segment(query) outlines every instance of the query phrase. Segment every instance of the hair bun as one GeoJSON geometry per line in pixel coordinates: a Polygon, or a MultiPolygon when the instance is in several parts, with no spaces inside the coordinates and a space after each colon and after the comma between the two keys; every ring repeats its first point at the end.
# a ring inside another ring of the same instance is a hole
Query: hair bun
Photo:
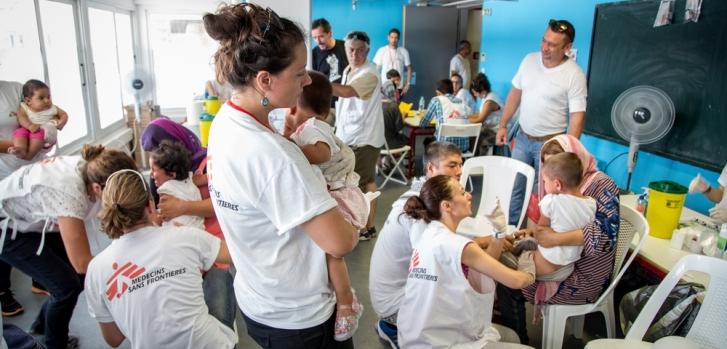
{"type": "Polygon", "coordinates": [[[217,14],[208,13],[203,16],[203,21],[206,32],[215,40],[220,41],[236,41],[241,37],[246,36],[249,31],[252,13],[250,14],[248,8],[252,8],[250,4],[242,3],[234,6],[224,5],[220,7],[217,14]],[[242,29],[249,28],[246,30],[242,29]]]}
{"type": "Polygon", "coordinates": [[[82,149],[81,152],[82,158],[87,161],[90,161],[94,159],[103,153],[105,149],[104,146],[100,145],[95,145],[85,144],[82,149]]]}

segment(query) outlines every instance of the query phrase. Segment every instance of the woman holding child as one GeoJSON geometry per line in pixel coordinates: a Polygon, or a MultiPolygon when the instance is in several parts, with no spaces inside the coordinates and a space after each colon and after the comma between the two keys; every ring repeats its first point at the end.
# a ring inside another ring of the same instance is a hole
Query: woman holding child
{"type": "Polygon", "coordinates": [[[306,70],[307,52],[304,35],[296,24],[272,11],[250,3],[222,6],[216,14],[206,14],[203,19],[207,33],[221,44],[214,58],[218,77],[234,87],[233,95],[218,113],[211,127],[208,155],[208,176],[215,212],[220,222],[238,274],[235,280],[235,293],[250,335],[259,345],[268,348],[308,347],[351,348],[353,341],[338,342],[334,341],[335,297],[328,277],[326,253],[339,258],[350,252],[357,242],[358,233],[336,208],[336,202],[327,191],[319,171],[315,172],[299,147],[272,129],[267,117],[272,109],[294,107],[304,87],[311,82],[306,70]]]}
{"type": "MultiPolygon", "coordinates": [[[[541,152],[541,164],[553,155],[565,152],[573,153],[579,158],[583,168],[583,174],[580,189],[581,194],[595,199],[596,203],[595,219],[583,228],[565,232],[556,233],[553,229],[546,227],[538,227],[532,233],[542,247],[568,246],[582,246],[581,258],[573,263],[573,272],[561,282],[554,294],[546,304],[581,304],[592,303],[597,299],[608,284],[611,276],[616,248],[616,241],[619,229],[619,205],[618,188],[610,177],[597,169],[595,159],[584,147],[577,138],[569,135],[559,135],[544,143],[541,152]]],[[[523,343],[528,343],[525,314],[525,301],[534,302],[537,283],[520,291],[510,289],[503,285],[498,285],[497,290],[499,304],[505,325],[516,330],[523,343]]],[[[539,179],[539,198],[544,197],[545,188],[541,169],[539,179]]]]}

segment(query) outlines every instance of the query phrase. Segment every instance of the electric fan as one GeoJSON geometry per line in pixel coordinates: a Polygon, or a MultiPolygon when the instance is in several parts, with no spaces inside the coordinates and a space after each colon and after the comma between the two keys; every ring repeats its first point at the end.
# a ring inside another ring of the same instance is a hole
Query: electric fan
{"type": "Polygon", "coordinates": [[[629,142],[628,171],[627,183],[625,189],[630,190],[631,179],[637,158],[639,145],[653,143],[664,137],[672,127],[675,117],[675,107],[669,96],[662,90],[652,86],[640,85],[628,89],[619,95],[612,107],[611,116],[612,125],[621,138],[629,142]]]}
{"type": "Polygon", "coordinates": [[[128,93],[133,95],[134,103],[134,111],[135,115],[134,126],[134,146],[131,150],[132,154],[135,151],[137,146],[140,147],[141,160],[143,169],[147,167],[145,153],[143,147],[141,147],[140,142],[141,109],[142,101],[151,99],[153,88],[153,81],[151,75],[146,72],[140,65],[135,65],[133,69],[127,74],[124,80],[124,90],[128,93]]]}

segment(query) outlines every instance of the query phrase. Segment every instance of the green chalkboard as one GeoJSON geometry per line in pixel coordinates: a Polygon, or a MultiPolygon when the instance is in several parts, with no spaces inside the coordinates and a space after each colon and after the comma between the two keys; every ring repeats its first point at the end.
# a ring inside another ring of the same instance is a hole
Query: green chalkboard
{"type": "Polygon", "coordinates": [[[661,1],[652,0],[603,4],[596,7],[588,76],[588,102],[585,132],[607,139],[626,144],[615,131],[611,122],[611,108],[617,97],[628,88],[639,85],[650,85],[664,90],[674,102],[676,113],[674,126],[664,139],[646,146],[640,148],[673,159],[720,171],[727,162],[727,0],[703,0],[701,15],[697,23],[684,23],[685,0],[676,1],[673,24],[656,28],[652,27],[661,1]]]}

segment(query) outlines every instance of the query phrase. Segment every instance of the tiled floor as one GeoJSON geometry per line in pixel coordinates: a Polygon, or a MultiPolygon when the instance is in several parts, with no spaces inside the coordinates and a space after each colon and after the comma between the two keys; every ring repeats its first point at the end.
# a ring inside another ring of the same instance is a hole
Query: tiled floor
{"type": "MultiPolygon", "coordinates": [[[[368,283],[369,263],[375,240],[361,241],[357,247],[346,259],[354,287],[365,308],[359,329],[354,338],[356,348],[386,348],[385,342],[380,341],[374,330],[376,316],[372,309],[369,298],[368,283]]],[[[30,290],[30,280],[23,274],[13,270],[13,290],[18,300],[25,308],[25,313],[15,317],[3,319],[5,322],[15,324],[24,329],[28,329],[45,297],[32,294],[30,290]]],[[[102,338],[97,323],[90,318],[87,311],[87,306],[84,294],[81,294],[71,322],[71,334],[80,337],[81,348],[108,348],[102,338]]],[[[385,220],[392,202],[396,199],[405,191],[406,187],[390,182],[382,192],[379,203],[376,220],[376,226],[380,229],[385,220]]],[[[238,330],[240,337],[239,348],[254,348],[258,347],[245,332],[244,323],[238,314],[238,330]]],[[[529,333],[532,345],[539,348],[542,329],[540,325],[529,324],[529,333]]],[[[584,343],[571,337],[565,344],[565,348],[582,348],[584,343]]],[[[592,325],[601,326],[602,320],[595,317],[593,322],[590,317],[586,321],[586,336],[590,331],[592,325]]],[[[129,348],[129,344],[126,340],[119,348],[129,348]]],[[[598,333],[604,333],[599,328],[598,333]]]]}

